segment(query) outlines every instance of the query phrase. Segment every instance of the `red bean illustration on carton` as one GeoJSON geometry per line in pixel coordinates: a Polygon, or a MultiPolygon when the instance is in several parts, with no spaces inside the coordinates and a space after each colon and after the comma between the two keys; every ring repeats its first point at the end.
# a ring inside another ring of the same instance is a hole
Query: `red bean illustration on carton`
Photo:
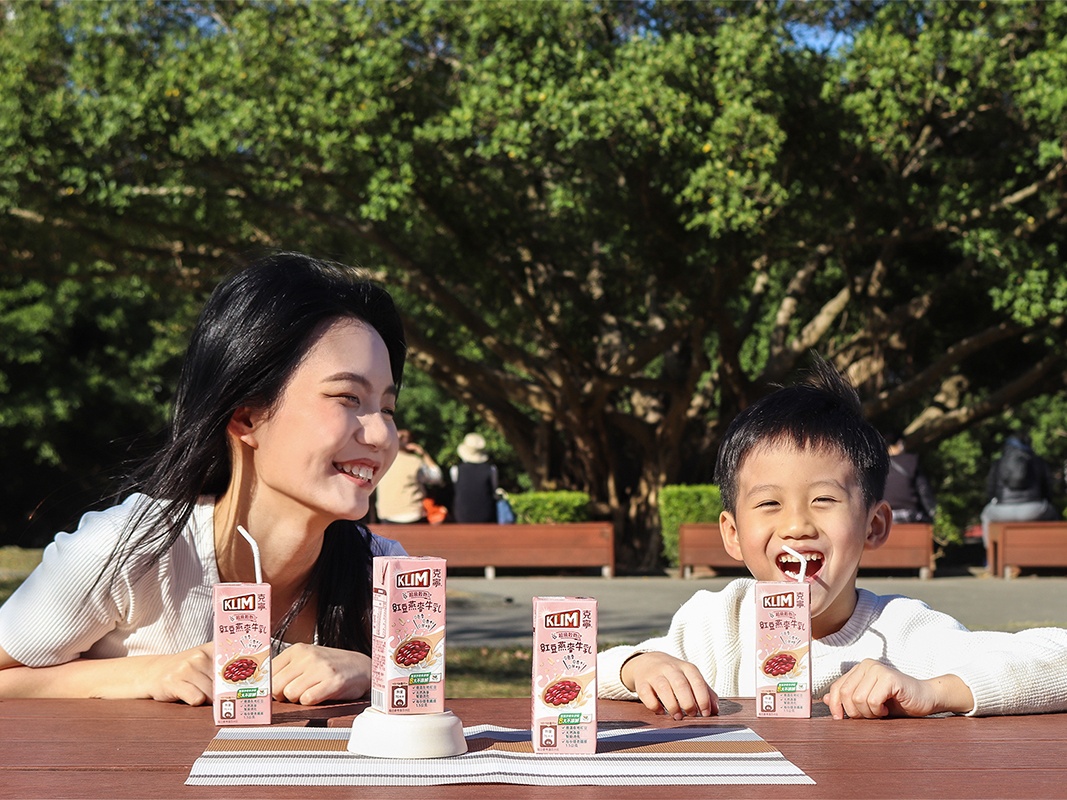
{"type": "Polygon", "coordinates": [[[558,753],[596,753],[597,721],[596,673],[597,631],[597,601],[592,597],[534,597],[533,601],[532,742],[535,752],[558,753]]]}
{"type": "Polygon", "coordinates": [[[389,714],[416,714],[444,712],[446,561],[440,558],[403,556],[399,557],[375,557],[373,571],[372,668],[371,704],[374,709],[389,714]]]}
{"type": "Polygon", "coordinates": [[[797,657],[793,653],[785,652],[780,652],[764,660],[763,669],[764,674],[773,677],[779,677],[790,673],[794,671],[798,663],[797,657]]]}

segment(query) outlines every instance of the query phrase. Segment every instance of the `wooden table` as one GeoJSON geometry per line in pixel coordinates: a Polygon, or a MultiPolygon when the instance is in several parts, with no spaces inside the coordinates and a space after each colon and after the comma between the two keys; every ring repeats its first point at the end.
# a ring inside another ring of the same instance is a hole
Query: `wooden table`
{"type": "MultiPolygon", "coordinates": [[[[722,700],[721,720],[750,727],[816,781],[815,786],[673,786],[667,791],[653,787],[537,787],[491,784],[428,787],[185,787],[191,766],[217,732],[209,709],[144,701],[70,700],[0,700],[0,797],[21,798],[318,798],[359,797],[448,798],[645,798],[649,797],[812,798],[1067,798],[1067,714],[1016,717],[899,719],[874,721],[829,719],[824,705],[818,703],[812,720],[772,720],[755,718],[753,700],[722,700]]],[[[469,726],[482,723],[521,726],[529,715],[529,701],[521,699],[454,699],[447,704],[469,726]]],[[[365,703],[309,708],[276,703],[274,725],[348,726],[365,703]]],[[[650,714],[637,703],[600,701],[600,719],[668,727],[678,723],[650,714]]]]}

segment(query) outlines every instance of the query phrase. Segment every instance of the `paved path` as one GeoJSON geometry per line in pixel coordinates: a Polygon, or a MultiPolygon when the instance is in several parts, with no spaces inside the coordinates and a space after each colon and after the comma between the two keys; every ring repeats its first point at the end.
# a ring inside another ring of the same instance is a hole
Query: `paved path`
{"type": "MultiPolygon", "coordinates": [[[[601,645],[634,642],[665,631],[675,610],[698,589],[718,590],[733,578],[718,577],[689,580],[667,577],[586,578],[576,577],[499,577],[494,580],[470,577],[449,577],[448,640],[452,646],[498,646],[529,645],[531,633],[531,597],[539,595],[581,595],[597,597],[599,604],[601,645]]],[[[903,594],[923,600],[936,609],[952,615],[970,628],[1013,631],[1036,626],[1067,627],[1067,577],[1023,577],[1013,580],[970,577],[941,577],[923,581],[916,578],[860,578],[859,585],[880,594],[903,594]]]]}

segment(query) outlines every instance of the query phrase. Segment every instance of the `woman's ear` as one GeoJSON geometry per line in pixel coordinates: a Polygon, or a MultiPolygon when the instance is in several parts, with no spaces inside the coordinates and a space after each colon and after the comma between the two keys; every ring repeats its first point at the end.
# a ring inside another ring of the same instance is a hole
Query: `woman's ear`
{"type": "Polygon", "coordinates": [[[888,537],[892,524],[892,510],[888,503],[883,500],[876,504],[870,519],[864,545],[866,549],[876,549],[884,544],[888,537]]]}
{"type": "Polygon", "coordinates": [[[227,433],[235,439],[255,449],[258,445],[256,434],[261,415],[249,407],[242,406],[235,411],[227,424],[227,433]]]}
{"type": "Polygon", "coordinates": [[[739,561],[744,561],[739,542],[739,537],[735,519],[731,513],[724,510],[721,512],[719,521],[720,533],[726,550],[730,556],[739,561]]]}

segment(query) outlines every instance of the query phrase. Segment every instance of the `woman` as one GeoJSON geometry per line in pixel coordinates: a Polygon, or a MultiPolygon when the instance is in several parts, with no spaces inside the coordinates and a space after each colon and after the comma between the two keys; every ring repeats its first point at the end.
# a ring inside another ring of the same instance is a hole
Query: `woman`
{"type": "Polygon", "coordinates": [[[274,645],[272,684],[274,697],[304,704],[362,697],[369,689],[371,556],[403,554],[400,544],[376,537],[356,522],[367,514],[371,493],[398,453],[393,415],[407,351],[401,322],[389,294],[342,267],[290,252],[271,256],[232,276],[214,291],[195,326],[179,382],[169,443],[132,479],[127,500],[105,511],[86,515],[75,534],[59,533],[37,569],[0,610],[0,696],[130,697],[203,704],[213,697],[212,584],[255,580],[252,552],[236,528],[243,525],[258,542],[263,580],[271,584],[274,645]]]}

